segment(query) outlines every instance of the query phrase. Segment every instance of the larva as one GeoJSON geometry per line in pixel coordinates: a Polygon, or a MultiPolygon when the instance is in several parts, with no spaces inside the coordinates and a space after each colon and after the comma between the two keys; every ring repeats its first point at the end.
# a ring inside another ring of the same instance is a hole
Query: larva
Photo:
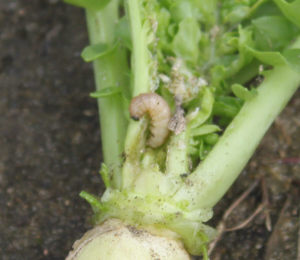
{"type": "Polygon", "coordinates": [[[150,126],[150,130],[151,136],[148,141],[148,145],[153,148],[159,147],[163,144],[169,133],[168,124],[170,120],[171,116],[171,111],[169,106],[167,102],[159,95],[155,93],[145,93],[137,96],[132,99],[130,105],[129,111],[131,116],[133,120],[138,120],[146,114],[150,116],[151,121],[150,126]]]}

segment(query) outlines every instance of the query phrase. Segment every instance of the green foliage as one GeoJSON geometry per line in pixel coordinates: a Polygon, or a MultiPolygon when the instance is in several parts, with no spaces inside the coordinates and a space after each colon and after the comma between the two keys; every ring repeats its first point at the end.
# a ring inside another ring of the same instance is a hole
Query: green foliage
{"type": "Polygon", "coordinates": [[[103,162],[101,165],[101,170],[99,172],[101,176],[106,188],[110,188],[111,187],[111,183],[109,169],[103,162]]]}
{"type": "Polygon", "coordinates": [[[104,207],[103,206],[99,200],[99,198],[85,191],[81,191],[79,195],[80,195],[80,197],[86,200],[91,206],[96,214],[100,212],[100,211],[104,211],[104,207]]]}
{"type": "MultiPolygon", "coordinates": [[[[257,96],[257,89],[252,87],[251,83],[259,73],[266,75],[266,71],[260,72],[261,65],[268,70],[287,65],[298,71],[300,67],[300,50],[290,47],[292,43],[299,35],[299,19],[295,12],[298,10],[299,1],[289,2],[282,0],[228,0],[221,1],[215,0],[181,0],[177,1],[165,0],[161,1],[155,0],[128,1],[125,7],[125,15],[116,21],[113,38],[118,40],[113,43],[99,42],[84,49],[82,56],[85,61],[103,60],[109,59],[110,55],[125,47],[131,54],[131,94],[123,93],[123,88],[115,86],[107,86],[90,95],[96,98],[112,98],[121,97],[122,107],[122,114],[129,120],[128,108],[130,100],[129,96],[155,89],[166,99],[174,112],[179,99],[185,112],[187,134],[187,154],[193,157],[193,161],[204,160],[219,140],[221,129],[225,129],[236,116],[244,104],[257,96]]],[[[128,151],[137,153],[141,147],[134,147],[136,140],[144,126],[140,125],[130,128],[126,142],[131,145],[128,151]]],[[[102,171],[108,186],[107,177],[108,169],[102,171]]],[[[163,154],[162,159],[166,157],[165,150],[158,150],[163,154]]],[[[73,0],[83,5],[81,0],[73,0]]],[[[94,1],[85,1],[86,5],[94,1]]],[[[102,1],[103,6],[108,1],[102,1]]],[[[165,168],[160,161],[160,167],[165,168]]],[[[139,159],[134,157],[137,164],[139,159]]]]}
{"type": "Polygon", "coordinates": [[[93,98],[100,98],[113,96],[122,92],[122,88],[120,87],[106,87],[108,88],[104,88],[99,90],[95,92],[90,93],[90,96],[93,98]]]}
{"type": "Polygon", "coordinates": [[[278,66],[289,65],[295,70],[299,70],[300,63],[300,59],[298,58],[300,54],[300,49],[289,49],[282,52],[260,51],[258,51],[249,47],[248,50],[253,56],[265,64],[274,66],[274,67],[278,66]]]}
{"type": "Polygon", "coordinates": [[[199,49],[198,47],[201,35],[201,32],[199,27],[195,19],[191,17],[189,17],[184,19],[180,22],[178,26],[179,26],[178,31],[174,37],[172,44],[172,49],[176,56],[184,59],[185,60],[194,64],[196,64],[199,54],[199,49]]]}
{"type": "Polygon", "coordinates": [[[196,116],[192,115],[196,112],[192,112],[191,114],[187,116],[188,119],[191,118],[191,120],[188,124],[189,127],[192,128],[196,128],[202,125],[210,116],[212,112],[214,102],[214,98],[213,94],[210,89],[206,88],[201,99],[201,106],[200,104],[201,109],[194,115],[196,116]]]}
{"type": "Polygon", "coordinates": [[[298,72],[300,72],[300,48],[298,49],[288,49],[283,52],[283,55],[287,62],[290,66],[290,67],[294,69],[298,72]]]}
{"type": "Polygon", "coordinates": [[[286,18],[288,19],[299,27],[300,27],[300,18],[299,14],[300,6],[300,0],[294,0],[293,2],[289,2],[285,0],[274,0],[274,1],[282,11],[286,18]]]}
{"type": "Polygon", "coordinates": [[[191,19],[197,20],[201,15],[199,11],[199,4],[194,0],[180,0],[178,1],[173,1],[175,2],[170,5],[170,11],[172,18],[172,20],[176,22],[176,23],[180,23],[183,20],[189,18],[193,18],[191,19]]]}
{"type": "Polygon", "coordinates": [[[227,118],[234,118],[237,114],[242,106],[243,102],[240,99],[229,96],[218,96],[215,101],[213,109],[213,114],[222,118],[224,117],[227,118]]]}
{"type": "Polygon", "coordinates": [[[113,52],[117,48],[118,44],[118,42],[116,42],[113,44],[99,43],[85,47],[81,54],[82,59],[83,58],[85,62],[90,62],[105,56],[113,52]]]}
{"type": "Polygon", "coordinates": [[[211,124],[206,124],[198,128],[194,129],[192,129],[190,134],[192,135],[190,136],[200,136],[210,134],[221,130],[219,126],[211,124]]]}
{"type": "Polygon", "coordinates": [[[273,51],[280,50],[286,46],[290,43],[294,36],[295,28],[285,17],[279,16],[264,16],[256,19],[252,20],[254,38],[256,43],[256,47],[260,50],[264,51],[268,51],[273,50],[273,51]]]}
{"type": "Polygon", "coordinates": [[[100,10],[104,8],[110,1],[111,0],[64,0],[66,3],[81,7],[93,10],[100,10]]]}
{"type": "Polygon", "coordinates": [[[232,91],[236,97],[240,98],[242,100],[247,101],[252,99],[257,93],[254,89],[249,90],[243,86],[239,84],[235,84],[231,86],[232,90],[232,91]]]}
{"type": "Polygon", "coordinates": [[[239,23],[241,21],[245,18],[246,18],[250,10],[250,6],[246,3],[245,2],[247,1],[239,1],[241,3],[238,3],[238,1],[232,0],[233,1],[224,1],[222,12],[222,19],[224,23],[235,24],[239,23]]]}
{"type": "Polygon", "coordinates": [[[132,45],[130,27],[129,22],[127,16],[123,16],[119,21],[117,25],[116,32],[116,36],[124,46],[131,50],[132,49],[132,45]]]}
{"type": "Polygon", "coordinates": [[[216,144],[219,138],[219,135],[215,133],[211,133],[213,134],[209,134],[205,136],[204,137],[203,139],[205,143],[206,143],[213,146],[214,145],[216,144]]]}

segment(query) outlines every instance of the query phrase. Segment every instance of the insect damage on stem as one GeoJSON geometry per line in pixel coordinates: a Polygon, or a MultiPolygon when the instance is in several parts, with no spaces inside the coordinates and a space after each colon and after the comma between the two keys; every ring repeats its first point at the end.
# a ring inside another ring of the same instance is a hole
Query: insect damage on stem
{"type": "Polygon", "coordinates": [[[130,105],[129,111],[131,116],[133,120],[138,120],[146,114],[150,115],[151,123],[150,130],[151,136],[148,141],[148,145],[153,148],[157,148],[163,144],[169,133],[168,124],[170,120],[171,116],[171,111],[169,106],[167,102],[159,95],[155,93],[145,93],[137,96],[132,99],[130,105]]]}

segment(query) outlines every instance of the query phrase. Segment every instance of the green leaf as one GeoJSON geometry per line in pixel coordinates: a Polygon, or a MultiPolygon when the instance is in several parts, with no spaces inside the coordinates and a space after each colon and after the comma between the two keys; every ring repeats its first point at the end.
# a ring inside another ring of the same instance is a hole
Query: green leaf
{"type": "Polygon", "coordinates": [[[248,47],[248,51],[256,58],[262,62],[269,65],[276,66],[285,65],[287,64],[285,59],[281,53],[280,52],[264,51],[258,51],[252,48],[248,47]]]}
{"type": "Polygon", "coordinates": [[[278,52],[273,52],[269,51],[269,52],[258,51],[252,48],[248,47],[248,51],[256,58],[262,62],[269,65],[276,66],[288,65],[292,68],[298,71],[300,71],[300,49],[288,49],[282,53],[278,52]]]}
{"type": "Polygon", "coordinates": [[[180,22],[178,31],[173,40],[172,45],[173,50],[177,56],[182,58],[187,61],[191,62],[195,64],[197,61],[199,54],[199,43],[201,35],[200,27],[199,26],[196,20],[192,18],[186,18],[180,22]]]}
{"type": "Polygon", "coordinates": [[[211,133],[213,134],[209,134],[205,136],[204,135],[203,141],[204,139],[204,142],[210,145],[214,145],[218,142],[219,138],[219,135],[215,133],[211,133]]]}
{"type": "Polygon", "coordinates": [[[238,26],[238,36],[237,40],[232,39],[232,43],[238,44],[238,54],[225,56],[220,59],[221,64],[216,65],[212,71],[214,75],[212,76],[218,76],[214,80],[214,84],[218,85],[217,79],[219,81],[233,77],[236,74],[245,66],[249,64],[253,59],[253,55],[247,51],[247,46],[253,46],[252,31],[246,28],[242,28],[242,26],[238,26]],[[223,65],[223,69],[222,67],[221,63],[223,65]]]}
{"type": "Polygon", "coordinates": [[[253,98],[257,93],[255,90],[256,89],[249,90],[243,86],[239,84],[233,84],[231,88],[235,96],[245,101],[247,101],[253,98]]]}
{"type": "Polygon", "coordinates": [[[172,26],[170,26],[170,22],[171,16],[169,10],[162,8],[161,7],[160,12],[157,13],[157,28],[156,35],[159,40],[158,43],[157,47],[158,55],[159,55],[158,59],[162,58],[163,51],[169,51],[170,47],[170,40],[169,29],[171,34],[172,34],[172,26]]]}
{"type": "Polygon", "coordinates": [[[217,132],[222,130],[219,127],[219,126],[211,124],[207,124],[205,125],[204,125],[198,128],[194,129],[192,129],[190,133],[192,137],[193,136],[200,136],[209,134],[217,132]]]}
{"type": "Polygon", "coordinates": [[[118,42],[113,43],[115,44],[110,44],[100,43],[92,45],[85,47],[81,54],[81,56],[84,60],[86,62],[90,62],[102,57],[103,57],[109,54],[115,50],[118,44],[118,42]]]}
{"type": "Polygon", "coordinates": [[[160,36],[158,37],[164,36],[165,33],[170,23],[170,18],[171,16],[169,10],[162,8],[158,14],[157,12],[157,23],[158,21],[157,34],[160,36]]]}
{"type": "Polygon", "coordinates": [[[279,50],[285,47],[290,43],[294,36],[295,31],[295,27],[285,18],[281,16],[265,16],[252,20],[252,24],[254,28],[254,37],[256,46],[259,50],[266,51],[275,50],[279,50]]]}
{"type": "Polygon", "coordinates": [[[170,10],[172,16],[172,20],[173,20],[178,23],[183,20],[187,18],[197,18],[199,15],[199,10],[198,10],[196,1],[186,0],[177,0],[171,5],[170,10]]]}
{"type": "Polygon", "coordinates": [[[237,51],[238,46],[238,42],[237,33],[235,32],[225,32],[220,36],[220,40],[218,42],[218,51],[221,55],[228,54],[232,54],[237,51]]]}
{"type": "Polygon", "coordinates": [[[111,187],[111,183],[110,178],[109,170],[106,164],[102,163],[101,166],[101,170],[99,172],[101,176],[106,188],[107,188],[111,187]]]}
{"type": "Polygon", "coordinates": [[[252,54],[253,56],[262,62],[269,65],[276,66],[285,65],[286,63],[286,61],[280,52],[264,51],[258,51],[254,49],[250,48],[248,49],[252,54]]]}
{"type": "Polygon", "coordinates": [[[188,154],[193,155],[197,155],[198,153],[198,148],[195,147],[191,145],[188,146],[188,152],[187,150],[188,154]]]}
{"type": "Polygon", "coordinates": [[[204,160],[205,156],[204,152],[205,148],[204,150],[204,144],[203,140],[200,140],[199,152],[198,150],[199,154],[199,156],[201,160],[204,160]]]}
{"type": "Polygon", "coordinates": [[[300,0],[296,0],[292,2],[290,2],[283,0],[274,0],[274,1],[281,10],[287,19],[288,19],[300,28],[300,0]]]}
{"type": "Polygon", "coordinates": [[[235,6],[231,11],[226,14],[223,19],[224,19],[224,23],[229,23],[234,24],[238,23],[244,19],[245,18],[246,18],[250,10],[250,7],[245,5],[235,5],[235,6]]]}
{"type": "Polygon", "coordinates": [[[211,91],[207,87],[204,91],[204,92],[201,103],[201,107],[195,118],[191,120],[188,124],[189,127],[192,128],[196,128],[204,123],[210,116],[212,112],[214,101],[214,97],[211,91]]]}
{"type": "Polygon", "coordinates": [[[90,96],[93,98],[101,98],[108,97],[118,94],[122,92],[122,88],[120,87],[106,87],[108,88],[104,88],[95,92],[90,93],[90,96]]]}
{"type": "Polygon", "coordinates": [[[219,1],[217,0],[204,0],[198,1],[200,0],[195,0],[195,1],[200,9],[201,15],[201,20],[207,24],[209,26],[213,27],[217,22],[218,16],[214,15],[219,12],[219,1]]]}
{"type": "Polygon", "coordinates": [[[171,2],[168,7],[170,11],[172,16],[172,20],[178,23],[186,18],[194,18],[198,21],[202,21],[207,25],[214,25],[215,23],[216,17],[215,12],[218,7],[217,2],[219,1],[215,0],[177,0],[175,1],[171,1],[171,2]]]}
{"type": "Polygon", "coordinates": [[[170,107],[172,111],[175,111],[176,107],[175,101],[174,99],[174,95],[164,86],[162,86],[159,90],[160,94],[164,99],[165,100],[166,100],[170,107]]]}
{"type": "Polygon", "coordinates": [[[123,16],[119,21],[116,27],[116,38],[119,38],[120,40],[127,48],[131,50],[132,49],[131,34],[129,21],[127,16],[123,16]]]}
{"type": "Polygon", "coordinates": [[[199,152],[199,156],[201,160],[204,160],[212,148],[210,145],[206,144],[205,144],[203,140],[200,141],[199,152]]]}
{"type": "Polygon", "coordinates": [[[174,1],[174,2],[171,7],[170,10],[172,16],[172,20],[173,20],[178,23],[182,20],[189,17],[193,17],[193,8],[191,4],[191,1],[185,0],[187,1],[178,0],[180,1],[174,1]]]}
{"type": "Polygon", "coordinates": [[[243,102],[239,99],[234,97],[226,96],[218,96],[215,101],[213,109],[213,115],[214,115],[227,118],[232,118],[236,116],[242,106],[243,102]]]}
{"type": "Polygon", "coordinates": [[[93,10],[100,10],[104,8],[110,1],[111,0],[65,0],[63,1],[69,4],[81,7],[86,8],[93,10]]]}
{"type": "Polygon", "coordinates": [[[98,197],[95,196],[85,191],[81,191],[79,195],[80,197],[84,199],[90,204],[93,209],[93,210],[95,213],[101,211],[105,210],[104,209],[104,208],[98,197]]]}
{"type": "Polygon", "coordinates": [[[291,66],[295,69],[300,72],[300,49],[287,49],[287,50],[283,52],[283,55],[287,60],[291,66]]]}

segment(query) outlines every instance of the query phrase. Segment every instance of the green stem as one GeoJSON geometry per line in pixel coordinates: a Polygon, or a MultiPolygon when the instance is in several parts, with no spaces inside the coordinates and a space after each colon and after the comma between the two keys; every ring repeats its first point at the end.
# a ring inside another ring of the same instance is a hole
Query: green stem
{"type": "MultiPolygon", "coordinates": [[[[131,36],[133,48],[132,49],[131,65],[133,74],[133,78],[132,95],[135,96],[141,93],[145,93],[150,91],[149,76],[149,65],[147,43],[147,31],[143,25],[140,12],[139,0],[127,0],[127,6],[132,34],[131,36]]],[[[125,154],[127,156],[123,169],[123,188],[129,187],[131,185],[137,170],[136,164],[139,160],[140,151],[144,148],[145,141],[142,133],[144,129],[145,122],[141,121],[137,122],[131,121],[128,128],[125,145],[125,154]]]]}
{"type": "Polygon", "coordinates": [[[190,208],[211,208],[219,201],[240,173],[252,155],[255,149],[273,121],[284,107],[297,89],[300,83],[300,74],[287,65],[276,68],[266,76],[265,80],[258,89],[258,94],[252,99],[247,101],[239,113],[228,127],[223,135],[208,156],[188,178],[188,181],[182,186],[174,197],[175,200],[186,200],[190,202],[190,208]],[[193,185],[188,185],[188,183],[193,183],[193,185]]]}
{"type": "Polygon", "coordinates": [[[188,167],[188,140],[189,136],[186,130],[184,131],[178,135],[173,135],[171,138],[170,143],[168,146],[167,158],[166,163],[166,174],[175,177],[185,174],[187,175],[189,170],[188,167]]]}
{"type": "Polygon", "coordinates": [[[133,88],[132,95],[135,96],[141,93],[149,92],[149,81],[148,60],[147,37],[145,28],[143,27],[140,13],[139,0],[128,0],[127,5],[132,35],[131,35],[133,47],[132,50],[132,59],[133,82],[133,88]]]}
{"type": "MultiPolygon", "coordinates": [[[[122,154],[124,147],[124,142],[127,126],[127,122],[124,116],[124,114],[121,95],[117,96],[103,98],[98,100],[101,129],[102,144],[104,161],[112,172],[112,186],[116,188],[121,188],[121,176],[122,154]]],[[[126,75],[128,68],[126,61],[125,51],[117,47],[117,50],[110,54],[95,61],[94,62],[94,71],[96,86],[97,90],[108,87],[117,86],[128,88],[128,79],[126,75]]],[[[97,12],[92,10],[87,10],[86,12],[89,35],[91,44],[102,43],[106,43],[113,44],[115,40],[115,35],[116,23],[118,20],[119,4],[119,0],[113,0],[102,10],[97,12]]]]}
{"type": "Polygon", "coordinates": [[[252,16],[259,7],[265,2],[267,1],[265,0],[259,0],[251,7],[247,16],[248,18],[252,16]]]}

